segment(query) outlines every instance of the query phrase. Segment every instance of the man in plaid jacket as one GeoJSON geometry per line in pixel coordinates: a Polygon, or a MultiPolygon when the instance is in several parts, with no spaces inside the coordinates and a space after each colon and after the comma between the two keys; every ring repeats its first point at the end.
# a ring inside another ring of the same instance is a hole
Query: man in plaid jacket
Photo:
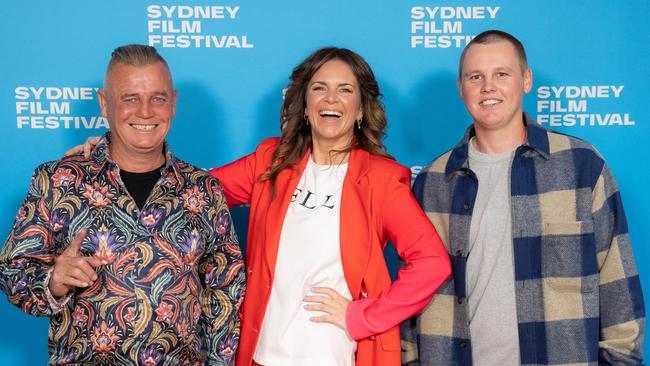
{"type": "Polygon", "coordinates": [[[485,31],[469,43],[461,55],[458,82],[461,97],[474,122],[456,146],[432,162],[416,179],[413,188],[416,197],[436,227],[451,257],[453,274],[422,314],[402,324],[403,364],[412,365],[641,365],[645,316],[641,287],[630,243],[621,198],[612,173],[599,153],[587,142],[543,128],[523,112],[523,95],[532,89],[532,74],[527,64],[524,48],[512,35],[499,31],[485,31]]]}

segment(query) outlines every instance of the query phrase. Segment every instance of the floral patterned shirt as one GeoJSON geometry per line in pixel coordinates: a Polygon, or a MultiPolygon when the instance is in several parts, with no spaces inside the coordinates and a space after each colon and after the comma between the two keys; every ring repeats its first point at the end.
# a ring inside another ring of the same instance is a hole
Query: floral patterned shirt
{"type": "Polygon", "coordinates": [[[50,364],[142,365],[232,364],[239,338],[238,310],[243,295],[245,278],[241,253],[220,183],[206,172],[177,159],[166,149],[166,164],[143,209],[139,210],[121,182],[118,166],[108,158],[109,132],[95,148],[91,160],[76,156],[43,164],[35,170],[26,199],[19,210],[12,230],[0,254],[0,287],[12,302],[26,312],[38,316],[50,316],[49,341],[50,364]],[[96,269],[98,280],[88,288],[79,288],[59,304],[50,296],[47,286],[56,256],[61,254],[83,228],[87,233],[81,245],[83,255],[93,255],[107,263],[96,269]]]}

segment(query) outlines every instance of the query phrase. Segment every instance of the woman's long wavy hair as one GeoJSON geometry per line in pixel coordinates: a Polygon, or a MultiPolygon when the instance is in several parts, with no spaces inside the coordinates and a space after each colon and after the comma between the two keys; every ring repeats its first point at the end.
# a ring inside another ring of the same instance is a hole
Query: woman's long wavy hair
{"type": "Polygon", "coordinates": [[[339,60],[345,62],[351,69],[357,80],[360,89],[363,118],[361,128],[353,127],[354,137],[350,146],[341,150],[333,151],[333,153],[345,153],[357,148],[363,149],[372,154],[393,159],[387,152],[383,142],[387,121],[377,81],[369,65],[361,56],[350,50],[345,48],[326,47],[316,51],[309,56],[293,70],[281,110],[281,135],[279,145],[273,155],[273,162],[267,171],[260,176],[260,180],[271,180],[272,198],[275,194],[275,185],[277,176],[283,169],[295,166],[301,159],[312,144],[311,126],[305,122],[304,115],[306,107],[306,98],[309,82],[322,65],[331,60],[339,60]]]}

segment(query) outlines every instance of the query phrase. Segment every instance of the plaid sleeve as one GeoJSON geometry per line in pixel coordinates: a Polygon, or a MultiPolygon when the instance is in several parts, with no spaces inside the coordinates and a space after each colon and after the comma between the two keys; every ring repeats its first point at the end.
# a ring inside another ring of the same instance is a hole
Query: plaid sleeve
{"type": "MultiPolygon", "coordinates": [[[[402,365],[415,366],[419,366],[419,359],[417,339],[418,335],[417,320],[419,313],[403,321],[400,326],[401,342],[401,359],[402,365]]],[[[424,175],[418,175],[414,183],[413,188],[416,198],[420,204],[421,201],[421,192],[423,184],[424,175]]],[[[400,268],[404,267],[406,264],[401,258],[398,263],[400,268]]]]}
{"type": "Polygon", "coordinates": [[[632,250],[620,194],[613,176],[607,165],[603,165],[603,169],[593,189],[592,210],[598,254],[600,302],[600,323],[599,364],[634,365],[641,364],[643,347],[645,313],[642,292],[632,250]]]}
{"type": "Polygon", "coordinates": [[[419,359],[417,343],[417,333],[416,329],[417,321],[417,316],[413,316],[402,323],[400,327],[401,339],[401,344],[402,354],[401,352],[402,365],[409,366],[419,366],[419,359]]]}

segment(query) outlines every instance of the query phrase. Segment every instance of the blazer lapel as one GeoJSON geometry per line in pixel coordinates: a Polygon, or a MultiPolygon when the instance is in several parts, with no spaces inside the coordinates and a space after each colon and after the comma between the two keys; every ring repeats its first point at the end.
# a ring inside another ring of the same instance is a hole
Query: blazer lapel
{"type": "Polygon", "coordinates": [[[371,241],[371,214],[370,210],[372,194],[367,175],[369,168],[369,153],[360,149],[356,149],[351,152],[348,169],[343,185],[341,202],[340,225],[340,246],[343,269],[348,287],[354,299],[358,299],[361,295],[361,284],[369,260],[371,241]]]}

